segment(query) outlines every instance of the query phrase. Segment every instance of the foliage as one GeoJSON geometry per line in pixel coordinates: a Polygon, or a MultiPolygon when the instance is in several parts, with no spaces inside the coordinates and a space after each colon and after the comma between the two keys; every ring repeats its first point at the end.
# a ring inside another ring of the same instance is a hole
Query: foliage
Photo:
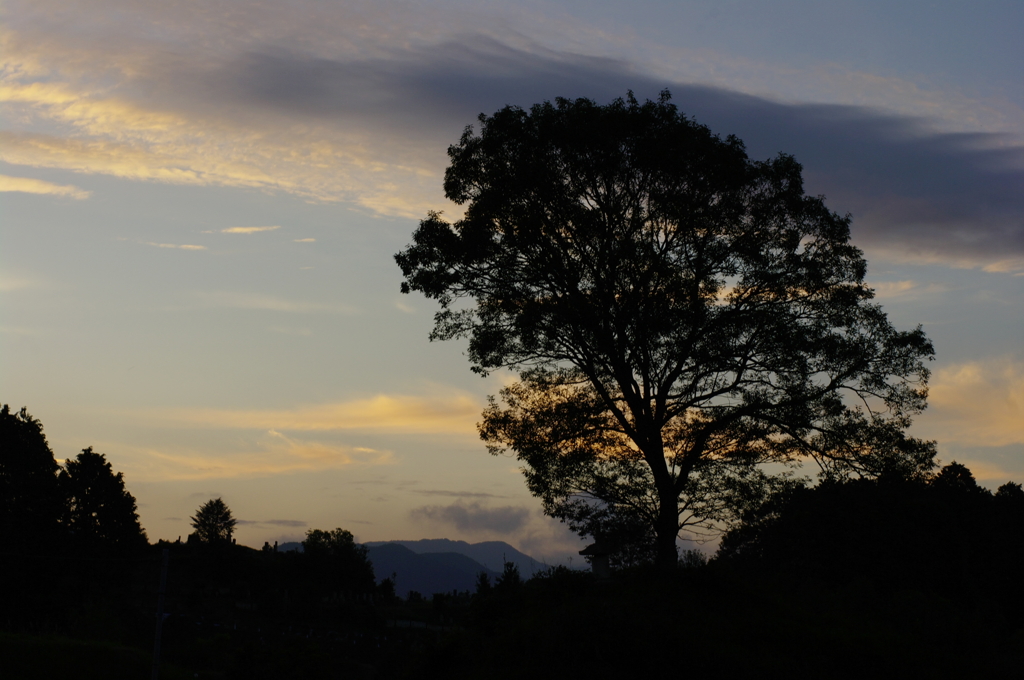
{"type": "Polygon", "coordinates": [[[475,592],[477,596],[485,597],[490,595],[492,588],[488,574],[485,572],[479,572],[475,592]]]}
{"type": "Polygon", "coordinates": [[[79,544],[106,547],[136,547],[147,544],[146,535],[139,522],[135,498],[125,488],[123,474],[119,472],[115,473],[103,454],[97,453],[90,447],[82,450],[75,459],[68,459],[58,477],[63,492],[67,500],[64,524],[79,544]]]}
{"type": "Polygon", "coordinates": [[[41,423],[30,415],[24,407],[18,412],[11,413],[9,406],[5,404],[0,409],[0,530],[6,542],[23,547],[43,548],[51,545],[57,540],[64,503],[57,480],[58,466],[45,437],[41,423]]]}
{"type": "Polygon", "coordinates": [[[503,567],[502,574],[498,576],[495,583],[494,590],[499,593],[514,593],[522,587],[523,581],[517,565],[511,562],[505,561],[503,567]]]}
{"type": "Polygon", "coordinates": [[[442,639],[408,676],[420,678],[506,678],[575,676],[589,678],[657,677],[680,663],[681,650],[689,642],[700,651],[684,655],[687,676],[719,678],[780,678],[803,677],[850,680],[868,677],[925,677],[930,678],[1015,677],[1024,659],[1024,637],[991,609],[955,603],[939,595],[915,593],[879,594],[847,586],[815,587],[797,573],[791,582],[711,565],[677,570],[634,569],[616,572],[610,580],[598,581],[579,571],[529,580],[518,597],[473,601],[477,614],[463,629],[442,639]]]}
{"type": "Polygon", "coordinates": [[[313,529],[307,531],[306,538],[302,543],[304,557],[311,567],[311,577],[321,583],[321,587],[328,589],[351,591],[372,592],[375,587],[375,578],[372,564],[368,558],[366,547],[355,542],[353,534],[345,529],[337,528],[329,531],[313,529]]]}
{"type": "Polygon", "coordinates": [[[1016,625],[1024,624],[1024,591],[1019,578],[1020,564],[1024,562],[1024,493],[1013,483],[1004,484],[995,495],[977,484],[968,468],[954,461],[932,476],[915,479],[892,478],[827,481],[814,487],[796,488],[774,497],[747,516],[742,524],[726,534],[716,560],[774,578],[788,578],[796,574],[803,583],[816,582],[890,593],[906,590],[921,591],[963,601],[996,603],[1016,619],[1016,625]]]}
{"type": "Polygon", "coordinates": [[[220,497],[208,501],[199,507],[195,516],[190,518],[191,524],[195,530],[194,534],[200,542],[210,544],[231,543],[234,529],[237,523],[225,502],[220,497]]]}
{"type": "Polygon", "coordinates": [[[302,543],[304,553],[313,557],[330,556],[346,557],[350,555],[355,555],[365,558],[367,550],[364,546],[357,544],[352,533],[341,528],[328,531],[313,529],[308,530],[305,539],[302,543]]]}
{"type": "Polygon", "coordinates": [[[765,161],[750,161],[740,139],[722,139],[678,112],[665,91],[659,101],[639,103],[633,96],[602,106],[585,99],[548,101],[526,110],[511,106],[481,118],[479,135],[470,127],[448,151],[451,162],[444,179],[446,196],[467,209],[455,224],[431,212],[396,259],[404,274],[403,292],[418,291],[440,303],[431,339],[469,338],[469,360],[479,374],[502,368],[519,370],[519,381],[503,389],[483,414],[480,432],[493,454],[510,451],[523,463],[527,483],[549,514],[594,537],[623,524],[640,523],[655,541],[658,561],[675,563],[677,534],[684,526],[712,530],[791,482],[765,471],[763,464],[813,460],[829,478],[895,473],[912,476],[931,468],[934,447],[905,435],[911,416],[924,408],[931,345],[921,330],[895,331],[864,282],[865,260],[849,240],[849,219],[828,211],[821,198],[804,196],[800,165],[787,154],[765,161]]]}

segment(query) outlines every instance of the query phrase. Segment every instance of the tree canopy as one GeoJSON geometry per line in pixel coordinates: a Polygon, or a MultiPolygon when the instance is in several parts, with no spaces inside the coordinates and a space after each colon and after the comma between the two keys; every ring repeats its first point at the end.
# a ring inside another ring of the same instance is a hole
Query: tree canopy
{"type": "Polygon", "coordinates": [[[501,391],[484,413],[480,433],[494,454],[509,450],[523,463],[527,484],[549,513],[592,537],[619,526],[651,535],[660,564],[675,563],[677,533],[686,526],[711,528],[786,481],[763,465],[813,460],[826,477],[890,474],[915,475],[931,467],[935,448],[904,434],[912,416],[924,408],[931,344],[921,330],[896,331],[864,282],[866,262],[849,240],[850,219],[829,211],[822,198],[804,195],[800,164],[785,153],[765,161],[750,160],[737,137],[722,138],[678,112],[665,91],[657,102],[625,98],[603,106],[586,99],[548,101],[526,110],[511,105],[479,120],[479,133],[470,126],[450,150],[444,193],[466,211],[454,224],[431,212],[396,259],[405,277],[402,292],[418,291],[440,303],[431,339],[468,338],[471,367],[480,374],[505,367],[519,372],[519,380],[501,391]]]}
{"type": "Polygon", "coordinates": [[[1019,485],[1008,481],[994,494],[977,483],[968,467],[954,461],[935,474],[914,479],[892,478],[827,481],[813,487],[799,486],[770,498],[724,536],[717,558],[771,577],[787,574],[796,580],[826,582],[845,587],[858,583],[888,592],[911,589],[929,591],[950,597],[999,601],[1020,621],[1024,596],[1019,574],[1024,555],[1024,493],[1019,485]]]}
{"type": "Polygon", "coordinates": [[[200,506],[195,516],[190,518],[194,531],[195,536],[203,543],[211,544],[226,543],[231,543],[233,532],[237,522],[233,517],[231,511],[222,498],[216,498],[208,501],[200,506]]]}
{"type": "Polygon", "coordinates": [[[375,582],[373,566],[368,557],[368,551],[366,547],[355,542],[352,532],[339,528],[330,530],[311,529],[307,531],[306,538],[302,543],[304,556],[308,560],[312,578],[323,585],[337,589],[368,592],[373,589],[375,582]]]}
{"type": "Polygon", "coordinates": [[[0,531],[7,541],[40,547],[51,543],[57,538],[64,502],[57,480],[58,465],[48,444],[40,421],[32,417],[24,407],[13,414],[5,403],[0,409],[0,531]]]}
{"type": "Polygon", "coordinates": [[[139,522],[135,497],[126,490],[122,472],[115,473],[104,455],[93,451],[92,447],[87,447],[76,458],[67,460],[58,478],[67,501],[65,525],[79,542],[107,547],[131,547],[147,544],[146,535],[139,522]]]}

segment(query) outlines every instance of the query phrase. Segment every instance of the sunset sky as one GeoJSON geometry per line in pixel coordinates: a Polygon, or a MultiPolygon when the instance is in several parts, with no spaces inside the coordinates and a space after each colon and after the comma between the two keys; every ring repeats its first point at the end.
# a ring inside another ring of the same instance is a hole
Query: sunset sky
{"type": "Polygon", "coordinates": [[[743,1],[352,1],[2,0],[0,101],[0,400],[39,418],[59,461],[91,445],[123,472],[150,540],[184,537],[198,504],[221,495],[241,521],[236,536],[246,545],[301,539],[307,528],[347,528],[362,541],[440,537],[506,541],[539,558],[562,560],[581,545],[528,494],[514,459],[489,457],[474,428],[486,399],[512,376],[471,374],[463,342],[430,343],[433,303],[399,293],[401,275],[393,260],[428,209],[459,215],[441,189],[447,147],[479,113],[561,97],[588,97],[603,103],[632,90],[643,100],[668,87],[681,110],[718,133],[739,135],[754,159],[789,152],[804,164],[807,193],[825,195],[829,208],[853,216],[853,240],[869,257],[869,281],[897,328],[923,327],[936,346],[929,410],[913,426],[915,435],[937,440],[940,460],[964,462],[990,489],[1024,475],[1024,2],[743,1]]]}

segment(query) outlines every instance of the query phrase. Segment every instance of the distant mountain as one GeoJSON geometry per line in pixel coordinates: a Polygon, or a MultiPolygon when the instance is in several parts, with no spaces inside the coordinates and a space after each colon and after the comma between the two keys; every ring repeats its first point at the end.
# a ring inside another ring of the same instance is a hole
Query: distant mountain
{"type": "Polygon", "coordinates": [[[434,593],[457,591],[475,591],[478,575],[486,572],[493,582],[499,573],[489,569],[465,555],[454,552],[436,552],[419,554],[396,542],[388,543],[364,543],[368,548],[368,556],[373,564],[374,572],[378,582],[395,574],[395,593],[405,598],[409,591],[416,591],[428,597],[434,593]]]}
{"type": "Polygon", "coordinates": [[[368,547],[382,546],[388,543],[402,546],[418,554],[457,553],[470,558],[492,571],[500,574],[503,570],[505,561],[511,562],[517,566],[521,575],[524,579],[532,577],[537,572],[546,570],[548,566],[521,552],[505,542],[499,541],[490,541],[471,544],[461,540],[439,539],[423,539],[414,541],[369,542],[364,544],[368,547]]]}
{"type": "MultiPolygon", "coordinates": [[[[502,541],[494,541],[475,543],[446,539],[424,539],[411,541],[367,542],[368,556],[372,563],[377,582],[396,574],[395,593],[406,598],[409,591],[416,591],[427,597],[437,592],[474,591],[480,572],[487,573],[493,583],[503,570],[505,560],[516,564],[523,579],[531,578],[537,572],[545,570],[547,566],[502,541]]],[[[278,551],[302,550],[302,543],[289,541],[278,546],[278,551]]]]}

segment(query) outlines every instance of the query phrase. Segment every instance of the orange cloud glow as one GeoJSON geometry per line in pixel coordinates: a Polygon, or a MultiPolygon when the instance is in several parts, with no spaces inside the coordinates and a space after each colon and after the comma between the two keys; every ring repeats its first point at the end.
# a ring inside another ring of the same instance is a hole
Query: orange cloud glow
{"type": "Polygon", "coordinates": [[[15,177],[0,174],[0,192],[18,192],[38,194],[46,194],[62,196],[80,200],[88,198],[91,193],[73,185],[59,185],[45,181],[31,178],[15,177]]]}
{"type": "Polygon", "coordinates": [[[969,362],[946,367],[935,372],[929,390],[929,408],[918,420],[924,436],[946,442],[983,446],[999,446],[1024,443],[1024,362],[1008,357],[981,362],[969,362]]]}
{"type": "Polygon", "coordinates": [[[225,478],[252,478],[295,473],[393,464],[393,459],[390,451],[296,439],[270,430],[247,450],[230,454],[201,452],[193,450],[137,449],[124,457],[126,473],[133,479],[141,482],[225,478]]]}
{"type": "Polygon", "coordinates": [[[454,393],[443,396],[378,395],[370,398],[331,404],[310,405],[286,410],[180,409],[157,414],[157,418],[194,426],[236,429],[299,431],[376,430],[427,433],[444,433],[476,435],[476,424],[483,406],[477,399],[465,394],[454,393]]]}

